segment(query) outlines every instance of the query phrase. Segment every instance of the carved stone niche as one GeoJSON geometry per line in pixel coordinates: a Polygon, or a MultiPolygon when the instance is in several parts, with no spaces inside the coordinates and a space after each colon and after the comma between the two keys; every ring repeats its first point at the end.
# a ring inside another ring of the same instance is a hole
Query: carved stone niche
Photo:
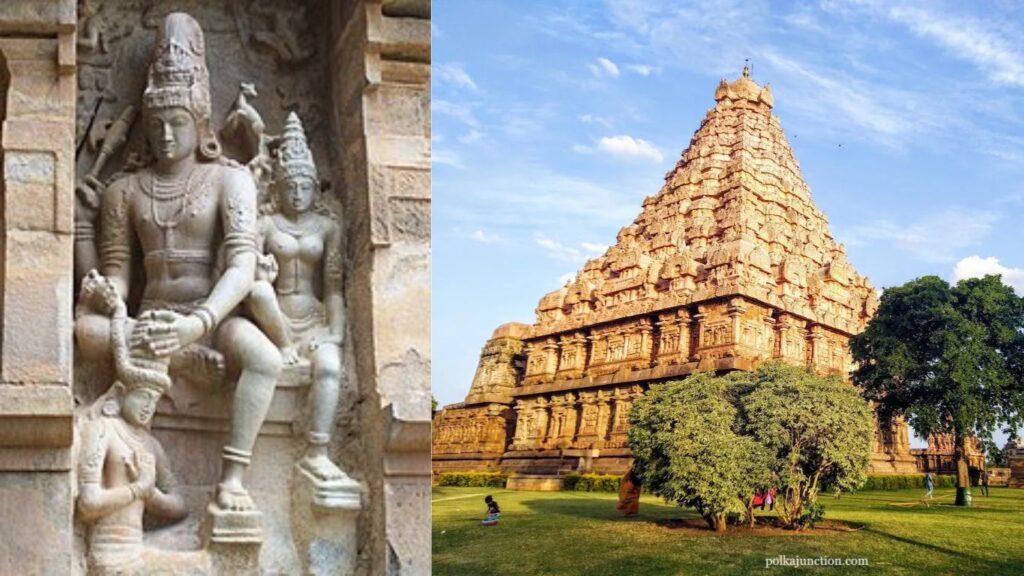
{"type": "MultiPolygon", "coordinates": [[[[171,384],[152,417],[151,434],[164,454],[187,513],[183,520],[142,533],[142,525],[130,527],[149,552],[189,551],[196,561],[152,565],[168,574],[305,573],[404,573],[429,568],[429,549],[414,550],[424,539],[403,532],[429,523],[429,424],[420,345],[381,327],[392,322],[375,279],[402,274],[388,256],[389,245],[402,244],[411,263],[429,239],[429,38],[429,6],[424,2],[346,2],[235,0],[230,2],[82,0],[79,4],[74,219],[74,286],[93,268],[112,280],[127,307],[124,330],[155,353],[168,353],[171,384]],[[392,360],[391,349],[401,349],[405,357],[392,360]],[[395,516],[395,499],[405,512],[395,516]]],[[[118,373],[105,330],[113,332],[116,320],[97,318],[79,302],[73,392],[78,404],[100,410],[118,373]]],[[[96,546],[82,517],[79,566],[89,564],[96,546]]],[[[134,480],[118,496],[138,498],[134,480]]],[[[419,324],[403,327],[414,335],[419,324]]]]}

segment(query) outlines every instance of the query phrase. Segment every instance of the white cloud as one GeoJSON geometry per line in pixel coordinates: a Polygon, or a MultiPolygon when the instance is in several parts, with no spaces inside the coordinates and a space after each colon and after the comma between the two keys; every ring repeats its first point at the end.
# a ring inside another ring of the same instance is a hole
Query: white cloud
{"type": "Polygon", "coordinates": [[[468,132],[458,137],[458,141],[463,144],[471,144],[479,142],[484,139],[484,134],[476,129],[473,129],[468,132]]]}
{"type": "Polygon", "coordinates": [[[995,274],[1001,275],[1004,283],[1013,287],[1018,294],[1024,295],[1024,269],[1004,266],[996,257],[984,257],[973,255],[964,258],[957,262],[953,271],[953,280],[958,281],[968,278],[979,278],[986,275],[995,274]]]}
{"type": "Polygon", "coordinates": [[[480,229],[477,229],[469,234],[470,239],[486,244],[490,244],[503,242],[503,239],[500,235],[486,232],[480,229]]]}
{"type": "Polygon", "coordinates": [[[664,155],[660,150],[648,141],[626,135],[619,135],[611,137],[603,137],[599,140],[598,149],[617,157],[633,159],[640,159],[649,160],[658,163],[664,161],[664,155]]]}
{"type": "Polygon", "coordinates": [[[649,65],[643,65],[631,64],[626,66],[627,69],[638,74],[642,76],[648,76],[659,69],[649,65]]]}
{"type": "Polygon", "coordinates": [[[612,123],[610,119],[592,114],[582,114],[584,115],[579,116],[580,121],[587,124],[597,124],[603,126],[607,128],[612,128],[612,123]]]}
{"type": "Polygon", "coordinates": [[[913,222],[897,222],[887,219],[879,219],[847,229],[837,229],[837,235],[843,242],[852,246],[879,243],[894,246],[925,262],[951,262],[965,249],[979,244],[992,230],[994,224],[999,217],[996,213],[984,211],[973,211],[955,208],[948,208],[930,213],[913,222]]]}
{"type": "Polygon", "coordinates": [[[593,75],[599,78],[607,76],[614,78],[619,77],[621,73],[617,64],[610,60],[604,57],[599,57],[596,62],[588,64],[588,67],[593,75]]]}
{"type": "Polygon", "coordinates": [[[555,259],[571,262],[577,262],[583,260],[583,256],[579,249],[565,245],[557,241],[551,239],[539,233],[535,238],[536,244],[544,248],[549,256],[555,259]]]}
{"type": "Polygon", "coordinates": [[[444,190],[447,198],[459,200],[446,203],[445,213],[457,224],[470,231],[479,228],[517,237],[532,238],[536,232],[547,233],[548,237],[570,230],[588,234],[601,234],[587,239],[602,241],[613,240],[622,223],[631,221],[639,211],[645,193],[658,189],[663,179],[642,171],[611,180],[607,179],[593,180],[530,163],[524,163],[513,157],[509,163],[496,163],[471,178],[439,173],[434,178],[435,190],[444,190]]]}
{"type": "Polygon", "coordinates": [[[598,58],[598,62],[603,69],[608,74],[613,77],[618,77],[620,74],[619,68],[615,63],[608,59],[603,57],[598,58]]]}
{"type": "MultiPolygon", "coordinates": [[[[595,257],[606,251],[609,246],[590,242],[581,242],[578,247],[564,244],[558,241],[552,239],[542,233],[537,233],[534,239],[536,244],[545,249],[548,255],[557,260],[576,263],[581,263],[589,258],[595,257]]],[[[575,274],[571,274],[564,277],[572,278],[575,274]]]]}
{"type": "Polygon", "coordinates": [[[573,151],[579,154],[589,154],[593,153],[593,148],[585,145],[575,144],[571,147],[573,151]]]}
{"type": "Polygon", "coordinates": [[[576,272],[571,272],[563,275],[558,278],[558,285],[563,286],[567,283],[573,280],[576,276],[576,272]]]}
{"type": "Polygon", "coordinates": [[[883,12],[887,17],[906,26],[916,35],[933,40],[955,57],[970,62],[986,72],[990,79],[997,83],[1024,87],[1024,50],[985,23],[974,19],[915,7],[891,5],[883,12]]]}
{"type": "Polygon", "coordinates": [[[471,127],[479,127],[480,123],[475,117],[473,110],[474,105],[467,103],[458,103],[440,99],[434,99],[431,104],[431,112],[435,114],[439,114],[451,117],[471,127]]]}
{"type": "Polygon", "coordinates": [[[818,110],[825,101],[829,104],[821,110],[831,117],[837,110],[856,125],[886,138],[904,135],[914,129],[915,125],[903,111],[894,108],[875,97],[876,90],[864,88],[850,78],[843,78],[834,73],[826,75],[810,68],[797,61],[779,54],[771,50],[766,50],[761,54],[762,58],[779,70],[800,78],[805,85],[809,81],[817,90],[790,94],[792,102],[808,110],[818,110]]]}
{"type": "Polygon", "coordinates": [[[433,164],[450,166],[459,169],[464,169],[465,167],[459,154],[451,150],[433,148],[431,152],[431,160],[433,164]]]}
{"type": "Polygon", "coordinates": [[[475,92],[479,91],[479,87],[469,74],[465,70],[462,64],[458,63],[443,63],[433,65],[432,71],[436,78],[444,82],[475,92]]]}

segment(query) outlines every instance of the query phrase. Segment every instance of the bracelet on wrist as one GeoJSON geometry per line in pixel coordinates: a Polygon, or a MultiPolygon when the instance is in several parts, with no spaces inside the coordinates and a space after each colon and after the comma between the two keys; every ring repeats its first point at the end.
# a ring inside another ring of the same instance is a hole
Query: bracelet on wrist
{"type": "Polygon", "coordinates": [[[202,322],[204,334],[209,334],[215,329],[218,323],[216,314],[207,306],[204,304],[197,307],[191,314],[195,316],[202,322]]]}

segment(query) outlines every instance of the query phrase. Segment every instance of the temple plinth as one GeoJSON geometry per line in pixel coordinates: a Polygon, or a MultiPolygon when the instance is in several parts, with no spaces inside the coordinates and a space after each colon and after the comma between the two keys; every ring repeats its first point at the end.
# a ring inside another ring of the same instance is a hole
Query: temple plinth
{"type": "MultiPolygon", "coordinates": [[[[750,370],[772,357],[847,376],[853,367],[847,340],[863,329],[877,307],[877,291],[849,264],[844,247],[833,239],[825,215],[816,207],[777,117],[772,112],[774,100],[770,86],[755,83],[747,71],[732,83],[722,80],[715,92],[715,102],[658,193],[645,199],[639,217],[619,231],[616,243],[602,255],[587,262],[569,283],[539,299],[534,325],[505,325],[486,343],[472,387],[464,403],[446,407],[434,417],[434,471],[498,470],[552,475],[573,470],[623,474],[632,458],[627,445],[628,412],[633,402],[651,386],[701,370],[750,370]]],[[[871,470],[882,472],[915,472],[905,423],[877,433],[871,470]]]]}

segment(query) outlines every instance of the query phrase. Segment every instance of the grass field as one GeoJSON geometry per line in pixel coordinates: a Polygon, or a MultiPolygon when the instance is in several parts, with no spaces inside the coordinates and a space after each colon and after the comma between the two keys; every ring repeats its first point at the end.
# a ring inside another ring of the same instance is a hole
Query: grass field
{"type": "Polygon", "coordinates": [[[656,497],[644,496],[638,517],[623,519],[615,514],[615,494],[575,492],[519,492],[493,488],[434,488],[433,493],[433,574],[438,575],[650,575],[673,574],[864,574],[993,575],[1024,574],[1024,489],[992,488],[990,498],[975,494],[973,508],[953,507],[953,489],[937,490],[931,506],[920,503],[920,490],[860,492],[837,499],[825,495],[826,520],[849,522],[851,531],[811,531],[800,534],[764,528],[717,535],[709,531],[671,527],[664,521],[697,517],[694,511],[667,505],[656,497]],[[765,568],[765,558],[794,557],[866,558],[870,566],[765,568]],[[481,527],[478,522],[486,513],[483,496],[491,493],[502,506],[502,519],[496,527],[481,527]]]}

